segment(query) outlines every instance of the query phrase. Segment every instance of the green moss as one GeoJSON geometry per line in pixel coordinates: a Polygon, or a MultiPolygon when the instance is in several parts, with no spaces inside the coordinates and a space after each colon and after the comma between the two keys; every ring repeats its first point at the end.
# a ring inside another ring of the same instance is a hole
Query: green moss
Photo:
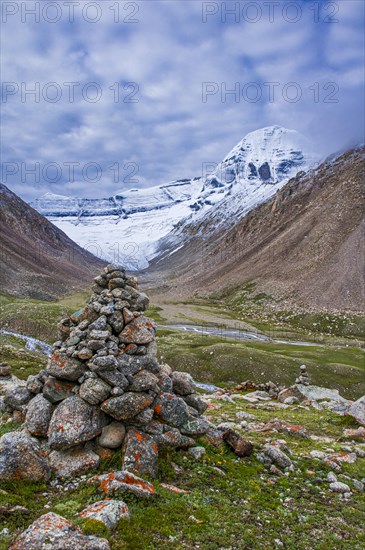
{"type": "Polygon", "coordinates": [[[102,538],[106,538],[110,535],[110,531],[109,530],[101,521],[94,519],[85,519],[82,524],[82,528],[83,532],[87,535],[92,535],[97,536],[102,538]]]}

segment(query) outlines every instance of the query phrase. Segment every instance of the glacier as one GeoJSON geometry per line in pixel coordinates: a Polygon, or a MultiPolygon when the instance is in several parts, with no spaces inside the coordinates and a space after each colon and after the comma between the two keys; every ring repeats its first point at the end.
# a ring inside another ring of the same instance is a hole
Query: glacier
{"type": "Polygon", "coordinates": [[[111,197],[94,199],[70,197],[48,193],[32,202],[31,206],[62,230],[79,245],[101,258],[123,264],[130,270],[137,271],[147,268],[150,261],[158,255],[167,253],[171,255],[181,248],[189,226],[204,228],[205,233],[228,228],[259,204],[267,200],[291,178],[301,171],[306,171],[314,167],[321,160],[311,150],[310,144],[299,132],[278,126],[270,126],[247,134],[207,176],[178,180],[158,186],[117,192],[111,197]]]}

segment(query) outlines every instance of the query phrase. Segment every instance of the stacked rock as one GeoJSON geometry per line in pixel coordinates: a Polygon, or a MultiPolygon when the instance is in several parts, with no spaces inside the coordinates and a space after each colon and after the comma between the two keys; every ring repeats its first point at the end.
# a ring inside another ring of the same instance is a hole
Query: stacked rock
{"type": "Polygon", "coordinates": [[[11,367],[8,363],[2,362],[0,362],[0,378],[10,378],[12,373],[11,371],[11,367]]]}
{"type": "Polygon", "coordinates": [[[300,376],[296,379],[295,383],[297,384],[301,384],[306,386],[310,385],[310,379],[308,374],[306,365],[301,365],[300,368],[300,376]]]}
{"type": "MultiPolygon", "coordinates": [[[[153,475],[157,473],[158,448],[163,447],[189,447],[195,444],[193,436],[203,435],[209,428],[209,423],[201,416],[207,406],[195,394],[195,385],[190,375],[182,372],[173,372],[169,366],[157,362],[156,327],[155,322],[144,315],[149,303],[148,297],[138,290],[137,279],[126,275],[125,270],[119,265],[108,265],[100,276],[96,277],[92,295],[83,309],[59,323],[60,340],[55,343],[47,367],[36,376],[29,377],[26,388],[21,393],[21,406],[26,414],[25,425],[31,435],[47,439],[43,447],[48,450],[51,469],[59,476],[77,475],[97,466],[100,457],[112,454],[115,449],[122,448],[122,468],[136,473],[153,475]]],[[[7,397],[8,408],[16,409],[16,396],[7,397]]]]}

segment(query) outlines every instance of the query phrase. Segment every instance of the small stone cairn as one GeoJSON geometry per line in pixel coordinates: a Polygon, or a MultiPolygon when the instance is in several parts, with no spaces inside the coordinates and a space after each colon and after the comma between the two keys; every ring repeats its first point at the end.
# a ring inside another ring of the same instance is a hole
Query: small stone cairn
{"type": "Polygon", "coordinates": [[[295,383],[297,384],[301,384],[305,386],[309,386],[310,384],[310,379],[308,374],[306,365],[301,365],[300,368],[300,374],[298,378],[297,377],[295,383]]]}
{"type": "Polygon", "coordinates": [[[11,378],[12,372],[11,366],[8,363],[4,362],[0,362],[0,380],[3,379],[7,379],[11,378]]]}
{"type": "MultiPolygon", "coordinates": [[[[5,463],[7,451],[18,474],[23,466],[21,477],[26,478],[28,468],[22,464],[27,454],[27,436],[33,443],[38,437],[43,461],[46,454],[50,470],[44,469],[46,478],[52,472],[59,477],[74,477],[97,467],[100,457],[111,457],[118,449],[122,449],[121,468],[126,471],[153,476],[157,474],[159,449],[164,447],[185,448],[195,445],[193,437],[203,435],[209,431],[210,423],[201,416],[207,405],[195,395],[195,386],[192,378],[188,373],[174,372],[167,364],[159,364],[157,358],[156,323],[143,314],[149,304],[148,296],[138,290],[137,278],[126,275],[124,268],[118,265],[108,265],[95,280],[93,293],[84,308],[59,323],[60,340],[55,343],[46,369],[34,376],[29,377],[25,388],[18,388],[7,395],[4,401],[8,412],[22,411],[25,416],[25,431],[6,435],[2,445],[5,463]],[[17,445],[22,451],[16,460],[17,445]]],[[[1,475],[2,464],[0,456],[0,478],[12,476],[6,468],[1,475]]]]}

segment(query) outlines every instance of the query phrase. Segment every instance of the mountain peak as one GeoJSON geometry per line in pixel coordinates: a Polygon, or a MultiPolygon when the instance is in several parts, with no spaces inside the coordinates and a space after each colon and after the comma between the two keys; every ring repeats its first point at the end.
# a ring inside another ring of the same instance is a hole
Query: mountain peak
{"type": "Polygon", "coordinates": [[[48,193],[33,203],[34,208],[47,217],[77,242],[87,245],[91,242],[95,243],[96,254],[106,259],[115,260],[115,254],[130,269],[141,269],[148,266],[148,261],[158,253],[160,239],[168,237],[174,230],[174,234],[197,220],[214,228],[228,227],[252,208],[267,200],[291,178],[301,171],[309,169],[315,159],[309,152],[308,141],[296,131],[276,125],[259,129],[246,135],[230,152],[214,171],[202,178],[182,179],[149,188],[122,190],[111,197],[94,199],[65,197],[48,193]]]}

